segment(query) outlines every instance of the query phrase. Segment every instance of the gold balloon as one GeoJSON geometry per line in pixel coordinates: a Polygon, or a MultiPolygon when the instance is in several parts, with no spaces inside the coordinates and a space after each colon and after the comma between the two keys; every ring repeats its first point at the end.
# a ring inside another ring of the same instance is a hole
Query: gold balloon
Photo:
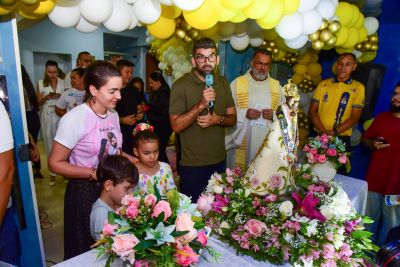
{"type": "Polygon", "coordinates": [[[180,39],[184,39],[186,36],[186,32],[181,29],[176,29],[175,34],[176,37],[180,39]]]}
{"type": "Polygon", "coordinates": [[[319,40],[312,42],[312,48],[315,50],[321,50],[324,46],[325,45],[324,42],[320,41],[322,40],[319,40]]]}
{"type": "Polygon", "coordinates": [[[188,35],[192,38],[196,40],[199,36],[199,31],[197,29],[193,29],[193,27],[188,33],[188,35]]]}
{"type": "Polygon", "coordinates": [[[263,41],[262,46],[266,46],[267,44],[267,42],[265,41],[263,41]]]}
{"type": "Polygon", "coordinates": [[[319,30],[323,30],[327,28],[329,24],[327,20],[325,19],[324,18],[319,28],[319,30]]]}
{"type": "Polygon", "coordinates": [[[272,52],[275,56],[276,55],[279,53],[279,49],[277,47],[273,47],[275,48],[272,48],[272,52]]]}
{"type": "Polygon", "coordinates": [[[270,41],[269,44],[270,47],[276,47],[276,43],[274,41],[270,41]]]}
{"type": "Polygon", "coordinates": [[[181,29],[185,31],[189,31],[192,27],[192,26],[188,24],[185,20],[182,20],[181,25],[180,24],[181,29]]]}
{"type": "Polygon", "coordinates": [[[330,30],[329,29],[326,29],[322,30],[320,34],[320,38],[319,38],[322,42],[326,42],[333,36],[330,30]]]}
{"type": "Polygon", "coordinates": [[[308,81],[308,79],[304,78],[302,81],[302,83],[307,83],[308,81]]]}
{"type": "Polygon", "coordinates": [[[0,5],[3,5],[10,6],[16,3],[16,0],[0,0],[0,5]]]}
{"type": "Polygon", "coordinates": [[[357,45],[356,43],[355,49],[360,50],[361,50],[363,46],[362,43],[358,43],[357,45]]]}
{"type": "Polygon", "coordinates": [[[188,43],[192,42],[193,40],[190,36],[186,35],[183,40],[188,43]]]}
{"type": "Polygon", "coordinates": [[[295,57],[291,57],[290,60],[290,64],[293,64],[297,62],[297,58],[295,57]]]}
{"type": "Polygon", "coordinates": [[[366,42],[363,46],[366,50],[371,50],[372,44],[370,42],[366,42]]]}
{"type": "Polygon", "coordinates": [[[182,17],[178,17],[175,19],[176,23],[176,27],[180,27],[180,23],[182,22],[182,17]]]}
{"type": "Polygon", "coordinates": [[[312,86],[312,81],[310,80],[308,80],[308,85],[311,86],[312,86]]]}
{"type": "MultiPolygon", "coordinates": [[[[38,3],[38,0],[20,0],[20,2],[26,5],[32,5],[36,4],[37,1],[38,3]]],[[[2,2],[1,0],[0,2],[2,2]]]]}
{"type": "Polygon", "coordinates": [[[377,51],[378,49],[378,44],[372,44],[371,47],[371,51],[377,51]]]}
{"type": "Polygon", "coordinates": [[[337,39],[335,35],[332,35],[332,36],[326,43],[327,46],[334,46],[336,43],[337,39]]]}
{"type": "Polygon", "coordinates": [[[369,37],[369,40],[373,43],[377,43],[378,41],[378,36],[374,35],[373,35],[369,37]]]}
{"type": "Polygon", "coordinates": [[[320,33],[321,32],[317,31],[313,33],[308,35],[308,39],[313,42],[319,40],[320,34],[320,33]]]}
{"type": "Polygon", "coordinates": [[[341,25],[339,21],[331,21],[328,26],[328,29],[333,33],[335,33],[339,31],[341,27],[341,25]]]}

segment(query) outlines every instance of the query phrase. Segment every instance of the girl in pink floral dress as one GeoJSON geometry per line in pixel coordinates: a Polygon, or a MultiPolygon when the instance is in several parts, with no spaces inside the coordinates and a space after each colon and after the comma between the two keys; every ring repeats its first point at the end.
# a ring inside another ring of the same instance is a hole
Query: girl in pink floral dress
{"type": "Polygon", "coordinates": [[[153,131],[153,127],[144,123],[142,123],[137,125],[135,129],[134,146],[134,153],[139,161],[136,165],[139,172],[139,181],[136,188],[136,192],[141,194],[146,193],[154,194],[154,187],[155,185],[161,195],[165,195],[170,190],[176,188],[173,178],[171,167],[165,162],[158,161],[159,151],[159,143],[157,135],[153,131]]]}

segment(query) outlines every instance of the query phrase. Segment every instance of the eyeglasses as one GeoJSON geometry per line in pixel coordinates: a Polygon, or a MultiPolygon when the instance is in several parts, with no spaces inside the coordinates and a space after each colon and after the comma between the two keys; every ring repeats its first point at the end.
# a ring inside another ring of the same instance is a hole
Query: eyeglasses
{"type": "Polygon", "coordinates": [[[256,65],[260,67],[265,67],[265,68],[270,66],[272,64],[270,63],[256,62],[254,62],[254,65],[256,65]]]}
{"type": "Polygon", "coordinates": [[[213,53],[208,56],[207,56],[201,54],[197,54],[195,57],[196,61],[200,63],[205,63],[207,59],[210,62],[215,62],[217,57],[218,56],[214,53],[213,53]]]}

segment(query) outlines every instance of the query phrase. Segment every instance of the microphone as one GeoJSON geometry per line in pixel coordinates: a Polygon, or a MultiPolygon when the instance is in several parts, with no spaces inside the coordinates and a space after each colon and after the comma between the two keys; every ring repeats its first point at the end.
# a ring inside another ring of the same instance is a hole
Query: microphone
{"type": "MultiPolygon", "coordinates": [[[[211,73],[207,73],[205,77],[205,80],[206,88],[208,88],[212,87],[214,83],[212,74],[211,73]]],[[[209,113],[212,115],[213,114],[214,106],[214,101],[210,101],[208,104],[209,113]]]]}

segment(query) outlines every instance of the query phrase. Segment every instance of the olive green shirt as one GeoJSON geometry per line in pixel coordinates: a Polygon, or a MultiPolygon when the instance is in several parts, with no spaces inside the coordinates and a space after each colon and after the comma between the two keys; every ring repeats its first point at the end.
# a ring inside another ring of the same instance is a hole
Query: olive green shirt
{"type": "MultiPolygon", "coordinates": [[[[215,125],[205,128],[201,128],[195,121],[187,128],[179,134],[181,149],[181,165],[186,166],[206,166],[218,163],[226,159],[225,138],[225,129],[219,125],[215,125]]],[[[201,101],[205,87],[205,83],[200,80],[193,71],[186,74],[172,84],[169,111],[169,115],[178,115],[186,113],[201,101]]],[[[234,102],[229,84],[225,78],[219,75],[213,74],[214,82],[213,87],[216,94],[216,98],[214,102],[214,113],[221,116],[225,116],[227,108],[235,106],[234,102]]],[[[206,109],[199,115],[206,115],[208,111],[206,109]]]]}

